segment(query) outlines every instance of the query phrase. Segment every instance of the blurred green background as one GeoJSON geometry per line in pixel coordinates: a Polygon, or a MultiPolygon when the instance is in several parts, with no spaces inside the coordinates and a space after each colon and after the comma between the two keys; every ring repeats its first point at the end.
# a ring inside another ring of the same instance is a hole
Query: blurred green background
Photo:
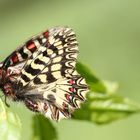
{"type": "MultiPolygon", "coordinates": [[[[140,52],[140,0],[64,0],[0,0],[0,60],[2,60],[14,50],[19,45],[30,37],[39,32],[45,30],[49,27],[52,27],[58,25],[67,25],[71,27],[75,30],[80,45],[79,50],[80,48],[79,60],[91,67],[96,74],[102,79],[117,81],[120,83],[120,89],[118,93],[140,102],[140,52]]],[[[140,140],[140,114],[129,117],[129,118],[109,124],[100,126],[84,121],[64,120],[58,123],[54,123],[58,132],[58,136],[60,140],[86,140],[84,139],[90,140],[92,139],[97,140],[133,140],[140,140]]],[[[22,140],[26,139],[30,140],[32,132],[32,126],[31,119],[32,113],[25,108],[22,104],[12,103],[12,110],[20,116],[23,128],[22,133],[22,140]]]]}

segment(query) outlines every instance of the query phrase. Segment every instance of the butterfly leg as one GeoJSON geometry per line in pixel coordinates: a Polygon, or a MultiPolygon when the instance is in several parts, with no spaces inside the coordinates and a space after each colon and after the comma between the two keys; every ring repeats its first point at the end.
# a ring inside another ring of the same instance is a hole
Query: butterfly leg
{"type": "Polygon", "coordinates": [[[7,107],[11,107],[10,106],[7,102],[7,97],[5,95],[5,99],[4,102],[5,100],[5,104],[7,107]]]}

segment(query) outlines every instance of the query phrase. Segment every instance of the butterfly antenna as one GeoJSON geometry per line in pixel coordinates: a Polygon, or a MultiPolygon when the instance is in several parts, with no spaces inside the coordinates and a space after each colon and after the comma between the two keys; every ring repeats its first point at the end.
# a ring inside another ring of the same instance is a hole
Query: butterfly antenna
{"type": "Polygon", "coordinates": [[[10,106],[7,102],[7,97],[5,95],[5,104],[7,107],[11,107],[10,106]]]}

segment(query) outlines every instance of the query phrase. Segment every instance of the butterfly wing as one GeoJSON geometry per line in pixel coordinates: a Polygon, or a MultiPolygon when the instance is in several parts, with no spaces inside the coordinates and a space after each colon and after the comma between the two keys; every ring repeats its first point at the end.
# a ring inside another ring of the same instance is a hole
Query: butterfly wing
{"type": "MultiPolygon", "coordinates": [[[[21,71],[24,67],[29,59],[33,56],[34,53],[38,53],[42,51],[42,49],[45,45],[47,42],[48,35],[48,31],[45,31],[45,32],[33,37],[29,40],[21,45],[13,52],[2,62],[0,64],[0,76],[1,76],[1,71],[5,71],[6,75],[10,78],[9,79],[5,81],[8,81],[12,82],[12,83],[17,81],[17,79],[20,75],[21,71]]],[[[4,77],[1,77],[0,78],[1,79],[5,79],[5,75],[4,77]]],[[[6,80],[2,80],[4,81],[6,80]]]]}
{"type": "Polygon", "coordinates": [[[86,83],[84,79],[84,78],[79,75],[69,78],[61,78],[56,81],[46,85],[47,84],[42,85],[37,88],[30,90],[24,95],[25,101],[26,106],[33,111],[40,112],[46,116],[51,119],[58,120],[62,118],[68,118],[70,117],[72,112],[76,110],[74,109],[80,108],[80,104],[84,101],[85,101],[85,97],[88,90],[86,83]]]}
{"type": "Polygon", "coordinates": [[[88,90],[87,86],[83,78],[76,72],[75,67],[77,58],[78,50],[78,45],[75,34],[71,28],[65,27],[56,27],[48,30],[48,34],[47,43],[43,45],[38,48],[42,51],[37,51],[31,56],[22,69],[21,74],[15,87],[17,95],[16,95],[18,99],[22,99],[25,103],[28,108],[34,111],[40,112],[53,119],[57,120],[64,117],[69,117],[72,112],[77,108],[78,108],[80,103],[85,100],[85,95],[88,90]]]}
{"type": "Polygon", "coordinates": [[[3,69],[7,69],[9,67],[23,67],[27,60],[32,56],[35,51],[40,51],[40,46],[44,46],[45,43],[46,45],[47,39],[47,31],[42,34],[36,35],[38,36],[33,37],[24,43],[22,44],[13,52],[2,62],[2,65],[3,69]]]}
{"type": "Polygon", "coordinates": [[[48,43],[47,43],[39,48],[42,51],[37,51],[34,53],[33,54],[27,62],[23,70],[22,68],[20,79],[19,77],[19,82],[24,88],[26,85],[33,84],[38,84],[49,83],[54,81],[59,78],[63,76],[65,77],[69,77],[73,74],[75,74],[75,66],[77,58],[78,49],[78,45],[76,39],[75,34],[72,29],[68,28],[58,27],[54,28],[53,28],[48,31],[49,36],[48,37],[48,43]],[[41,82],[40,80],[45,80],[41,82]]]}

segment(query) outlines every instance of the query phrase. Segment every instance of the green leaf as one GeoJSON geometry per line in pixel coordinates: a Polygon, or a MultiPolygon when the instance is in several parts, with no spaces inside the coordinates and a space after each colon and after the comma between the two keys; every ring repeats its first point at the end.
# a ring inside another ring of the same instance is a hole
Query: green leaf
{"type": "Polygon", "coordinates": [[[3,140],[19,140],[21,136],[21,124],[19,118],[16,114],[12,112],[7,108],[6,108],[4,104],[0,99],[0,139],[3,140]]]}
{"type": "Polygon", "coordinates": [[[103,82],[104,81],[102,81],[94,75],[92,71],[86,66],[83,64],[79,62],[78,62],[76,66],[77,71],[85,78],[88,85],[91,91],[103,93],[106,93],[106,88],[103,82]]]}
{"type": "Polygon", "coordinates": [[[101,124],[107,123],[123,118],[128,116],[132,114],[140,112],[140,105],[131,101],[127,98],[122,97],[114,94],[108,95],[109,94],[104,95],[106,94],[93,93],[89,93],[88,99],[86,103],[82,105],[82,108],[76,111],[73,115],[73,119],[84,120],[86,120],[94,123],[101,124]]]}
{"type": "Polygon", "coordinates": [[[57,138],[57,134],[56,130],[52,124],[51,121],[46,118],[42,115],[37,115],[33,117],[33,133],[32,140],[56,140],[57,138]]]}
{"type": "Polygon", "coordinates": [[[120,85],[116,82],[109,81],[105,80],[102,80],[102,82],[106,88],[106,93],[109,94],[113,94],[118,90],[119,86],[120,85]]]}
{"type": "Polygon", "coordinates": [[[80,62],[78,62],[76,66],[78,72],[85,78],[90,90],[90,91],[97,92],[104,94],[111,94],[115,92],[117,91],[115,90],[117,90],[119,86],[117,82],[112,82],[111,80],[111,82],[106,80],[102,80],[96,77],[94,73],[93,75],[93,72],[86,66],[80,62]]]}

